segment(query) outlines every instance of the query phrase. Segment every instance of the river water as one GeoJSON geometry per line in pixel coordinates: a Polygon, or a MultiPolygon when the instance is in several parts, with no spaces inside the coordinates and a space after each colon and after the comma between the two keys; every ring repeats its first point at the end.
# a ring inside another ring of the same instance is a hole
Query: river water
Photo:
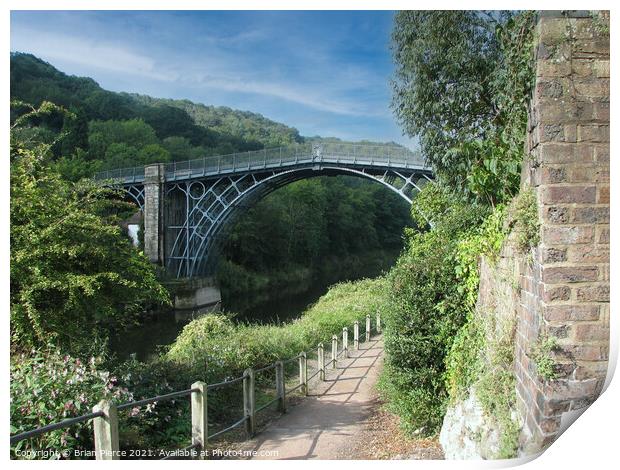
{"type": "MultiPolygon", "coordinates": [[[[144,361],[155,355],[159,350],[174,342],[176,338],[188,321],[177,321],[173,310],[158,312],[140,325],[129,329],[110,337],[110,350],[120,359],[127,359],[132,353],[136,354],[137,359],[144,361]]],[[[279,323],[299,317],[307,308],[327,292],[328,287],[321,284],[312,286],[308,291],[279,297],[271,296],[266,300],[252,305],[233,299],[223,299],[222,309],[227,312],[236,312],[236,318],[242,321],[246,320],[255,323],[279,323]]]]}

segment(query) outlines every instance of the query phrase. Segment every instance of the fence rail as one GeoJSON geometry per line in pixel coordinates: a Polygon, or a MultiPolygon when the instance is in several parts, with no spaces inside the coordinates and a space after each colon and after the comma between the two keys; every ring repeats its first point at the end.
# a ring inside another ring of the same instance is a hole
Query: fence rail
{"type": "MultiPolygon", "coordinates": [[[[208,156],[202,158],[163,164],[167,181],[195,178],[207,176],[290,166],[311,162],[379,166],[402,168],[425,168],[425,162],[420,154],[398,145],[382,145],[325,142],[318,144],[308,143],[236,153],[226,155],[208,156]]],[[[132,167],[99,172],[95,176],[95,180],[110,180],[126,184],[143,182],[145,178],[145,167],[132,167]]]]}
{"type": "MultiPolygon", "coordinates": [[[[304,395],[308,394],[310,381],[318,375],[321,382],[325,380],[326,363],[323,342],[317,345],[317,370],[308,378],[308,352],[302,352],[293,357],[275,362],[257,369],[247,369],[240,377],[213,384],[207,384],[199,381],[192,384],[190,388],[141,400],[117,404],[107,400],[103,400],[93,408],[93,412],[10,436],[10,444],[15,445],[21,441],[87,421],[93,420],[95,451],[96,460],[115,460],[119,458],[119,432],[118,411],[184,396],[191,396],[192,443],[180,451],[191,451],[194,458],[203,459],[207,456],[206,452],[208,440],[216,438],[245,424],[246,437],[250,438],[255,434],[257,413],[278,402],[278,411],[286,412],[286,394],[299,390],[304,395]],[[243,390],[244,416],[233,424],[208,436],[207,398],[209,390],[228,386],[243,381],[243,390]],[[271,369],[276,369],[276,397],[256,409],[255,403],[255,374],[271,369]],[[286,389],[284,365],[297,360],[299,365],[299,384],[290,389],[286,389]]],[[[332,360],[327,363],[335,368],[339,357],[344,354],[344,358],[349,357],[348,344],[348,327],[342,329],[342,339],[340,343],[337,334],[331,337],[331,354],[332,360]]],[[[370,315],[366,315],[365,342],[370,341],[372,325],[370,315]]],[[[353,329],[354,333],[354,349],[359,350],[359,322],[355,321],[353,329]]],[[[375,331],[381,334],[381,323],[380,314],[376,314],[375,331]]],[[[169,456],[163,459],[174,458],[169,456]]]]}

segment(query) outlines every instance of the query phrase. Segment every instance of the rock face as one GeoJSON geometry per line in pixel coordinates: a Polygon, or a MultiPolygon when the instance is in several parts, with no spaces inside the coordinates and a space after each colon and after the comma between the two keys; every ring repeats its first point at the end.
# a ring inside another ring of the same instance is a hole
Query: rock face
{"type": "Polygon", "coordinates": [[[448,407],[444,420],[439,439],[442,448],[446,459],[466,460],[471,459],[491,459],[496,455],[498,447],[499,432],[489,420],[485,417],[481,406],[472,388],[466,399],[448,407]]]}

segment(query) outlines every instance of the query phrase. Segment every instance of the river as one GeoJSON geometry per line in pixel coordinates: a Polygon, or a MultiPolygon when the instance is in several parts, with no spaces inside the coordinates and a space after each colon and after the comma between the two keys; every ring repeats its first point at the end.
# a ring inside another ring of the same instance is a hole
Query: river
{"type": "MultiPolygon", "coordinates": [[[[144,361],[155,355],[161,348],[171,344],[176,338],[188,321],[177,321],[173,310],[158,312],[140,325],[111,336],[110,341],[110,349],[120,359],[128,359],[132,353],[136,354],[137,359],[144,361]]],[[[324,284],[313,285],[308,291],[279,297],[271,296],[264,301],[252,305],[233,299],[223,299],[222,310],[229,312],[236,312],[236,319],[243,321],[251,321],[255,323],[275,323],[284,322],[299,317],[308,307],[319,299],[329,289],[324,284]]]]}

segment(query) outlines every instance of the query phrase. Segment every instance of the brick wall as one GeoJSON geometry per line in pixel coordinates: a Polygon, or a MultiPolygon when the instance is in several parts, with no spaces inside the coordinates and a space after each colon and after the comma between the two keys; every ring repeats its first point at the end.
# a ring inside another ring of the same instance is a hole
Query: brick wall
{"type": "Polygon", "coordinates": [[[517,391],[520,410],[524,420],[521,447],[523,453],[533,453],[545,447],[555,439],[571,413],[588,406],[600,393],[606,376],[609,345],[609,37],[600,27],[600,22],[578,12],[568,16],[547,12],[540,15],[537,27],[536,84],[531,106],[528,140],[529,159],[523,166],[522,184],[536,189],[542,240],[529,259],[520,260],[520,293],[516,340],[517,391]],[[533,348],[544,335],[556,336],[560,348],[554,354],[559,374],[557,379],[546,381],[538,376],[532,357],[533,348]]]}

